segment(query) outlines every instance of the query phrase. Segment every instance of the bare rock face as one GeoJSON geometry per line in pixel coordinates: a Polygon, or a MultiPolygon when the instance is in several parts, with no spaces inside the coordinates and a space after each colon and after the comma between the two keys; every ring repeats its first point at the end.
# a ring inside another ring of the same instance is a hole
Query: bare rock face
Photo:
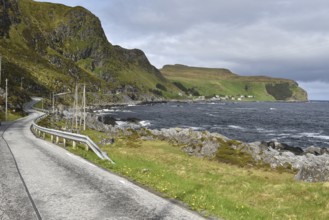
{"type": "Polygon", "coordinates": [[[211,133],[204,131],[195,131],[191,128],[187,129],[177,128],[168,128],[170,129],[152,130],[149,131],[156,137],[161,140],[165,140],[170,142],[176,145],[182,146],[182,149],[187,153],[191,155],[200,157],[213,158],[217,151],[220,146],[220,142],[217,140],[228,140],[228,138],[219,134],[211,133]]]}
{"type": "Polygon", "coordinates": [[[329,181],[329,156],[328,154],[324,154],[319,156],[316,156],[312,154],[308,154],[306,155],[306,159],[303,164],[303,165],[296,176],[296,180],[299,180],[309,182],[325,182],[329,181]]]}
{"type": "Polygon", "coordinates": [[[20,22],[18,6],[18,0],[1,0],[0,9],[0,37],[8,38],[9,36],[9,30],[11,25],[20,22]]]}
{"type": "Polygon", "coordinates": [[[309,147],[305,149],[305,153],[309,153],[318,156],[316,155],[321,155],[325,153],[329,153],[327,148],[323,148],[312,146],[309,147]]]}
{"type": "Polygon", "coordinates": [[[297,180],[309,182],[318,182],[329,181],[329,155],[327,149],[312,146],[305,149],[297,148],[276,142],[256,142],[254,143],[250,143],[246,145],[254,159],[257,161],[261,161],[266,164],[269,164],[271,168],[275,168],[282,167],[299,171],[295,178],[297,180]]]}
{"type": "MultiPolygon", "coordinates": [[[[23,71],[15,69],[12,75],[19,75],[32,80],[37,84],[44,86],[50,91],[65,91],[77,82],[86,83],[88,91],[96,94],[101,91],[109,97],[114,94],[120,93],[118,101],[122,101],[123,97],[128,97],[134,100],[143,100],[146,93],[150,99],[163,97],[163,94],[154,94],[149,90],[156,88],[157,83],[170,84],[162,75],[149,61],[143,51],[136,49],[127,49],[113,45],[109,42],[101,25],[99,18],[83,7],[69,7],[64,5],[28,0],[0,0],[0,48],[4,48],[3,59],[7,69],[9,64],[19,66],[23,71]],[[133,92],[125,90],[118,92],[122,88],[133,87],[133,92]],[[146,82],[139,78],[152,79],[146,82]],[[20,52],[14,53],[18,47],[20,52]]],[[[33,90],[29,92],[39,92],[33,90]]]]}

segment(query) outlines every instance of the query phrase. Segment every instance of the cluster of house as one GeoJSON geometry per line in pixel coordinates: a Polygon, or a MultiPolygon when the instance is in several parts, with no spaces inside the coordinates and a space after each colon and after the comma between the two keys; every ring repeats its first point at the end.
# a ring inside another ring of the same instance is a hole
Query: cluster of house
{"type": "MultiPolygon", "coordinates": [[[[256,98],[252,95],[242,95],[232,96],[226,95],[224,96],[216,95],[211,98],[208,100],[219,101],[230,101],[228,100],[235,101],[241,101],[245,99],[251,99],[256,98]]],[[[195,99],[197,100],[206,100],[206,97],[204,96],[200,96],[195,99]]]]}

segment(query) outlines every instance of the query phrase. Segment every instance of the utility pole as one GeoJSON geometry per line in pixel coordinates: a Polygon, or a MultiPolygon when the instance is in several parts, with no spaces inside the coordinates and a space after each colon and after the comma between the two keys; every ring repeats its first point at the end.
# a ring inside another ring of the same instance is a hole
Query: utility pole
{"type": "Polygon", "coordinates": [[[83,112],[84,116],[83,114],[83,119],[84,123],[83,128],[84,132],[86,129],[86,86],[84,83],[83,96],[83,112]]]}
{"type": "Polygon", "coordinates": [[[78,126],[78,84],[76,84],[75,91],[75,116],[74,114],[75,118],[75,126],[77,130],[78,126]]]}
{"type": "Polygon", "coordinates": [[[55,109],[55,102],[54,98],[55,100],[54,91],[52,94],[52,111],[54,115],[55,109]]]}
{"type": "Polygon", "coordinates": [[[6,89],[5,96],[5,118],[7,122],[8,114],[8,80],[6,77],[6,86],[5,91],[6,89]]]}
{"type": "Polygon", "coordinates": [[[2,63],[2,56],[0,53],[0,87],[1,85],[1,77],[2,63]]]}
{"type": "Polygon", "coordinates": [[[23,81],[24,77],[21,77],[21,90],[23,90],[23,81]]]}

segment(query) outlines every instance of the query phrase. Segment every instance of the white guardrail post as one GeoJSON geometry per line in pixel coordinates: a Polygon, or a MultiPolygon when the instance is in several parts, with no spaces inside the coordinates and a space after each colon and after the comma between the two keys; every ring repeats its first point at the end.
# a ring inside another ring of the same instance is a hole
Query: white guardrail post
{"type": "MultiPolygon", "coordinates": [[[[108,155],[99,148],[88,136],[67,132],[47,128],[37,125],[36,123],[42,119],[48,116],[48,114],[44,114],[33,122],[31,126],[31,129],[35,136],[45,139],[45,135],[48,134],[51,136],[51,142],[55,142],[57,144],[59,143],[59,139],[62,138],[64,146],[65,148],[67,140],[69,140],[73,142],[73,148],[76,148],[76,143],[82,143],[86,144],[86,150],[90,149],[101,159],[110,161],[112,164],[116,164],[108,157],[108,155]]],[[[35,109],[38,110],[40,109],[35,109]]]]}

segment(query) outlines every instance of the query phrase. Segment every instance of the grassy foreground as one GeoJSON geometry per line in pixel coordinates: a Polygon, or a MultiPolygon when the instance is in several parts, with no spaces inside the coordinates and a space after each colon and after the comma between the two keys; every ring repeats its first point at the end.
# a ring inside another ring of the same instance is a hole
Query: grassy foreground
{"type": "MultiPolygon", "coordinates": [[[[14,121],[25,116],[25,114],[23,113],[14,113],[10,111],[8,112],[7,121],[14,121]]],[[[4,112],[0,112],[0,121],[6,121],[6,117],[4,112]]]]}
{"type": "MultiPolygon", "coordinates": [[[[294,174],[253,168],[243,168],[205,159],[188,156],[177,147],[173,146],[166,142],[158,141],[142,141],[123,138],[116,140],[113,145],[100,146],[116,162],[116,166],[97,158],[92,152],[88,152],[81,149],[74,150],[70,149],[73,153],[77,154],[101,166],[114,172],[127,177],[160,193],[165,197],[172,198],[182,201],[192,209],[210,216],[215,216],[226,219],[329,219],[329,183],[313,183],[295,182],[294,174]]],[[[102,139],[106,138],[106,134],[90,130],[85,132],[97,143],[102,139]]]]}

